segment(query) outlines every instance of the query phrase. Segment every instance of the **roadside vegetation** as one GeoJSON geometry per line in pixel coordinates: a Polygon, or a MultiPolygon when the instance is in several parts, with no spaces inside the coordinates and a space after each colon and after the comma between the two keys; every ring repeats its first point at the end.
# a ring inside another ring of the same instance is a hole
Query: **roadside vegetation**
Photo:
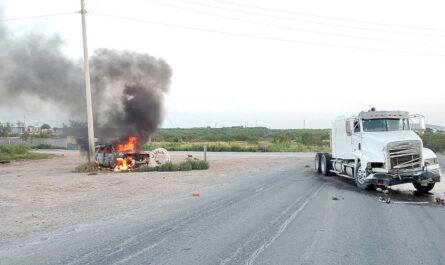
{"type": "Polygon", "coordinates": [[[445,133],[440,133],[426,132],[422,137],[423,142],[425,147],[429,148],[435,152],[439,152],[444,153],[445,151],[445,133]]]}
{"type": "Polygon", "coordinates": [[[208,161],[200,160],[188,160],[176,164],[171,162],[168,162],[159,166],[155,167],[142,167],[134,170],[132,171],[139,172],[147,172],[158,171],[163,172],[170,171],[182,171],[201,170],[205,170],[210,168],[208,161]]]}
{"type": "Polygon", "coordinates": [[[204,145],[207,145],[207,150],[215,152],[290,152],[329,151],[329,130],[301,129],[287,129],[283,130],[277,129],[270,129],[262,127],[249,128],[239,127],[229,127],[227,128],[205,128],[177,129],[159,129],[150,142],[143,146],[143,150],[151,150],[159,147],[163,147],[171,151],[202,151],[204,145]]]}
{"type": "MultiPolygon", "coordinates": [[[[154,136],[151,141],[143,146],[143,150],[153,150],[154,148],[163,147],[171,151],[203,151],[203,146],[207,144],[207,150],[215,152],[328,152],[330,149],[329,138],[330,129],[270,129],[263,127],[246,128],[241,127],[213,128],[199,128],[183,129],[179,128],[171,129],[159,129],[154,136]]],[[[435,152],[445,153],[445,132],[427,132],[421,137],[424,143],[424,146],[431,149],[435,152]]]]}
{"type": "MultiPolygon", "coordinates": [[[[119,171],[119,173],[132,172],[152,172],[157,171],[161,172],[174,171],[181,171],[202,170],[209,169],[209,165],[208,161],[198,160],[188,160],[178,163],[167,162],[159,166],[153,167],[148,167],[146,166],[134,169],[128,170],[119,171]]],[[[99,168],[95,162],[88,162],[80,165],[75,168],[72,172],[79,173],[88,173],[91,175],[95,175],[99,170],[99,168]]]]}
{"type": "Polygon", "coordinates": [[[34,159],[51,158],[55,156],[56,155],[50,154],[34,153],[28,148],[22,145],[5,144],[1,144],[3,145],[0,145],[0,160],[17,160],[34,159]]]}
{"type": "Polygon", "coordinates": [[[73,172],[78,173],[94,173],[98,171],[99,169],[96,163],[94,162],[86,162],[76,167],[73,171],[73,172]]]}

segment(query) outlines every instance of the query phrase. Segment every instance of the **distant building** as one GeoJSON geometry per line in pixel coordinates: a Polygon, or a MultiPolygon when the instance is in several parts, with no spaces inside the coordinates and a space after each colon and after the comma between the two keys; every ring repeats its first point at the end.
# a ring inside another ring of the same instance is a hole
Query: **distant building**
{"type": "Polygon", "coordinates": [[[40,127],[32,126],[27,126],[26,128],[26,132],[30,134],[39,134],[41,131],[40,127]]]}
{"type": "Polygon", "coordinates": [[[11,127],[11,134],[18,135],[20,135],[24,133],[26,129],[25,127],[17,126],[13,127],[11,127]]]}

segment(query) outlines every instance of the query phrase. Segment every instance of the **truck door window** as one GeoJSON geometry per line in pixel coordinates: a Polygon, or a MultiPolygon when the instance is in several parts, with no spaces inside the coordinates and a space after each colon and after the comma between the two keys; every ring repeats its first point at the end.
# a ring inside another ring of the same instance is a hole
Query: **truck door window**
{"type": "Polygon", "coordinates": [[[360,132],[360,129],[359,122],[360,121],[356,120],[354,122],[354,132],[360,132]]]}

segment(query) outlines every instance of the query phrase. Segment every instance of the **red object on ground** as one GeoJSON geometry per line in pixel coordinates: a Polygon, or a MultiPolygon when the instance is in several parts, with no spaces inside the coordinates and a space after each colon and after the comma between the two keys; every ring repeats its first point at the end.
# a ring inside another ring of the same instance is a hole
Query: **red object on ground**
{"type": "Polygon", "coordinates": [[[194,197],[198,197],[201,195],[197,192],[193,192],[192,195],[194,197]]]}

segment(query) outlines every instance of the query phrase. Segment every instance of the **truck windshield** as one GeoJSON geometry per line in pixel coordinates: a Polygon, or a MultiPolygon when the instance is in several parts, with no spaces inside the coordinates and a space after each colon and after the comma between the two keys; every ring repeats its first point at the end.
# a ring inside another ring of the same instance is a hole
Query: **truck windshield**
{"type": "Polygon", "coordinates": [[[363,127],[363,131],[365,132],[386,131],[409,130],[409,124],[408,119],[363,119],[362,121],[363,127]]]}

